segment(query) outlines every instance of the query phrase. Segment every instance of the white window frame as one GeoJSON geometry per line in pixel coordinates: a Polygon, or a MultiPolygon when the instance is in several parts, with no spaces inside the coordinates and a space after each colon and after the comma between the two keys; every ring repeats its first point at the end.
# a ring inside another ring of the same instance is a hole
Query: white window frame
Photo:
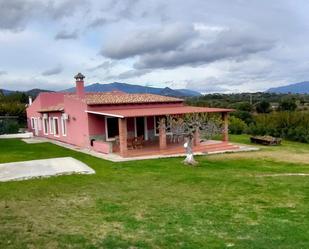
{"type": "Polygon", "coordinates": [[[43,131],[44,135],[48,135],[49,127],[49,121],[47,117],[43,117],[42,121],[43,123],[43,131]],[[47,120],[46,126],[45,124],[45,120],[47,120]]]}
{"type": "Polygon", "coordinates": [[[31,124],[31,128],[34,129],[35,124],[34,126],[35,118],[33,117],[31,117],[31,122],[30,120],[31,124]]]}
{"type": "Polygon", "coordinates": [[[61,118],[61,126],[62,136],[67,136],[67,125],[66,120],[62,115],[61,118]]]}
{"type": "MultiPolygon", "coordinates": [[[[105,129],[106,141],[115,141],[116,137],[110,138],[108,136],[108,128],[107,125],[108,127],[107,123],[107,119],[111,118],[115,118],[117,117],[113,117],[105,116],[105,129]]],[[[118,121],[119,123],[119,118],[118,121]]]]}
{"type": "Polygon", "coordinates": [[[148,121],[146,115],[144,118],[144,131],[145,137],[144,137],[147,142],[148,140],[148,122],[147,124],[148,121]]]}
{"type": "Polygon", "coordinates": [[[39,134],[38,123],[38,118],[36,117],[34,117],[34,129],[33,127],[35,135],[36,136],[40,135],[39,134]]]}
{"type": "Polygon", "coordinates": [[[54,134],[53,119],[53,117],[49,117],[49,134],[54,134]]]}
{"type": "Polygon", "coordinates": [[[41,131],[42,129],[42,118],[40,117],[38,117],[37,121],[38,119],[37,123],[38,121],[38,130],[41,131]]]}
{"type": "Polygon", "coordinates": [[[157,128],[156,117],[158,116],[153,116],[154,122],[154,134],[155,136],[159,136],[159,133],[157,133],[157,128]]]}
{"type": "MultiPolygon", "coordinates": [[[[144,138],[147,142],[148,138],[148,132],[147,121],[147,117],[144,117],[144,138]]],[[[134,117],[134,133],[136,138],[137,136],[137,126],[136,117],[134,117]]]]}
{"type": "Polygon", "coordinates": [[[53,131],[54,137],[59,137],[60,135],[60,130],[59,127],[60,129],[59,122],[59,118],[57,117],[53,117],[53,131]],[[56,127],[56,123],[57,121],[58,133],[57,135],[55,131],[57,130],[55,129],[56,127]]]}
{"type": "Polygon", "coordinates": [[[134,136],[137,137],[137,126],[136,117],[134,117],[134,136]]]}

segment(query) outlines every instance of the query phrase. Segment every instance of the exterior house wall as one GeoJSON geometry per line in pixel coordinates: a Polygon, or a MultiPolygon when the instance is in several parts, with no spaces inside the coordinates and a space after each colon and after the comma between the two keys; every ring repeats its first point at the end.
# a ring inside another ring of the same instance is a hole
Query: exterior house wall
{"type": "Polygon", "coordinates": [[[88,114],[88,122],[89,134],[90,138],[105,140],[105,116],[98,115],[92,114],[88,114]]]}
{"type": "Polygon", "coordinates": [[[38,95],[38,98],[40,98],[41,109],[47,108],[48,107],[57,105],[61,103],[63,103],[64,99],[64,95],[68,93],[58,92],[60,93],[56,92],[49,93],[43,92],[38,95]]]}
{"type": "Polygon", "coordinates": [[[94,141],[93,144],[93,149],[98,152],[102,153],[107,154],[112,152],[112,148],[113,148],[111,143],[104,142],[100,141],[94,141]]]}
{"type": "MultiPolygon", "coordinates": [[[[34,117],[39,117],[43,116],[41,114],[37,112],[41,107],[41,99],[39,95],[33,102],[26,110],[27,116],[27,121],[28,131],[33,132],[34,135],[34,129],[32,129],[31,122],[31,118],[34,117]]],[[[39,131],[39,136],[43,135],[43,132],[41,131],[39,131]]]]}
{"type": "MultiPolygon", "coordinates": [[[[42,135],[39,136],[43,136],[52,139],[64,142],[68,142],[68,140],[67,136],[63,136],[63,132],[61,124],[61,120],[62,112],[50,112],[52,113],[48,113],[48,135],[44,134],[44,126],[42,122],[42,135]],[[58,136],[50,132],[50,120],[52,123],[54,118],[57,118],[58,126],[59,133],[58,136]]],[[[43,119],[42,117],[42,121],[43,123],[43,119]]]]}
{"type": "Polygon", "coordinates": [[[66,112],[69,116],[69,120],[67,122],[67,142],[81,147],[88,147],[90,144],[89,130],[88,123],[88,114],[84,111],[87,109],[87,105],[82,101],[78,98],[73,98],[69,96],[65,96],[64,98],[65,114],[66,112]]]}
{"type": "Polygon", "coordinates": [[[26,109],[27,117],[28,130],[34,133],[34,129],[32,129],[31,124],[31,117],[38,118],[36,119],[40,118],[39,122],[41,123],[40,128],[41,128],[38,133],[38,136],[45,136],[43,130],[43,126],[42,121],[43,121],[42,117],[43,115],[37,111],[41,109],[46,108],[57,105],[61,103],[63,103],[64,95],[66,93],[40,93],[30,106],[26,109]]]}

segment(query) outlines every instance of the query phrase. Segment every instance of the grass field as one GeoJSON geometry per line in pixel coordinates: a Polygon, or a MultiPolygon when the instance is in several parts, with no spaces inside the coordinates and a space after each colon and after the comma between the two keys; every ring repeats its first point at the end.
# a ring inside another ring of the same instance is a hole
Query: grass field
{"type": "MultiPolygon", "coordinates": [[[[16,182],[0,183],[0,248],[133,248],[280,248],[309,248],[309,176],[283,176],[270,177],[264,175],[291,173],[309,173],[309,144],[286,142],[280,147],[263,147],[262,151],[254,152],[197,157],[200,166],[195,168],[183,166],[180,158],[160,159],[121,163],[113,163],[80,153],[68,150],[49,143],[37,144],[27,144],[18,140],[0,140],[0,163],[27,160],[67,156],[71,156],[84,162],[97,171],[95,175],[72,175],[16,182]]],[[[233,141],[247,143],[249,138],[245,136],[234,136],[233,141]]]]}

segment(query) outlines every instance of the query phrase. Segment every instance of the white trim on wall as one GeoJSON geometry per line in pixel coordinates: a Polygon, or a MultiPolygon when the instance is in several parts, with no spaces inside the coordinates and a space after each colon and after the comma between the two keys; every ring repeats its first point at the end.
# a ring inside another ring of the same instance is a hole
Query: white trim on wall
{"type": "Polygon", "coordinates": [[[88,113],[102,115],[112,117],[124,118],[124,116],[120,115],[106,113],[93,111],[87,111],[87,110],[84,112],[88,113]]]}
{"type": "Polygon", "coordinates": [[[43,131],[44,135],[48,135],[49,125],[48,118],[47,117],[43,117],[43,131]],[[46,124],[45,122],[46,119],[46,124]]]}
{"type": "Polygon", "coordinates": [[[53,126],[53,118],[51,117],[49,117],[49,134],[53,134],[54,129],[53,126]]]}
{"type": "Polygon", "coordinates": [[[115,141],[116,138],[115,137],[111,138],[108,137],[108,130],[107,119],[116,118],[116,117],[105,116],[105,131],[106,141],[115,141]]]}
{"type": "Polygon", "coordinates": [[[147,118],[145,115],[144,120],[144,136],[146,142],[148,139],[148,129],[147,118]]]}
{"type": "Polygon", "coordinates": [[[61,124],[62,136],[67,136],[67,127],[66,120],[62,115],[61,118],[61,124]]]}
{"type": "Polygon", "coordinates": [[[40,117],[38,117],[38,130],[41,131],[42,129],[42,118],[40,117]]]}
{"type": "Polygon", "coordinates": [[[38,136],[38,118],[35,117],[34,120],[34,129],[33,127],[35,135],[36,136],[38,136]]]}
{"type": "Polygon", "coordinates": [[[60,135],[59,118],[57,117],[53,117],[53,133],[55,137],[59,137],[60,135]],[[56,123],[57,125],[58,130],[57,128],[58,131],[58,134],[56,134],[56,123]]]}
{"type": "Polygon", "coordinates": [[[158,116],[153,116],[154,122],[154,134],[155,136],[159,136],[159,133],[157,133],[157,126],[156,117],[158,116]]]}
{"type": "MultiPolygon", "coordinates": [[[[147,140],[148,140],[148,134],[147,121],[147,117],[143,117],[143,122],[144,120],[144,139],[147,140]]],[[[136,138],[137,136],[137,124],[136,119],[137,117],[135,117],[134,118],[134,133],[136,138]]],[[[138,117],[139,118],[142,118],[142,117],[138,117]]]]}
{"type": "Polygon", "coordinates": [[[137,128],[136,117],[134,117],[134,136],[137,137],[137,128]]]}
{"type": "Polygon", "coordinates": [[[34,129],[34,117],[31,117],[30,121],[31,125],[31,128],[34,129]]]}

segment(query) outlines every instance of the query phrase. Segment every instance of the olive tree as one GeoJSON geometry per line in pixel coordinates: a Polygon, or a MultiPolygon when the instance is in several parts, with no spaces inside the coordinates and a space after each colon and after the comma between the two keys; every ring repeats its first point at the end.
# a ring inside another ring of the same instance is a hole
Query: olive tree
{"type": "Polygon", "coordinates": [[[198,114],[174,115],[175,116],[169,115],[165,119],[161,119],[158,126],[164,126],[167,132],[169,132],[172,134],[171,138],[171,142],[179,142],[184,136],[184,146],[186,153],[186,157],[183,162],[187,165],[196,165],[197,163],[194,158],[193,147],[194,138],[197,132],[205,139],[210,139],[216,135],[221,134],[223,129],[222,120],[215,116],[211,116],[206,113],[204,114],[198,114]]]}

